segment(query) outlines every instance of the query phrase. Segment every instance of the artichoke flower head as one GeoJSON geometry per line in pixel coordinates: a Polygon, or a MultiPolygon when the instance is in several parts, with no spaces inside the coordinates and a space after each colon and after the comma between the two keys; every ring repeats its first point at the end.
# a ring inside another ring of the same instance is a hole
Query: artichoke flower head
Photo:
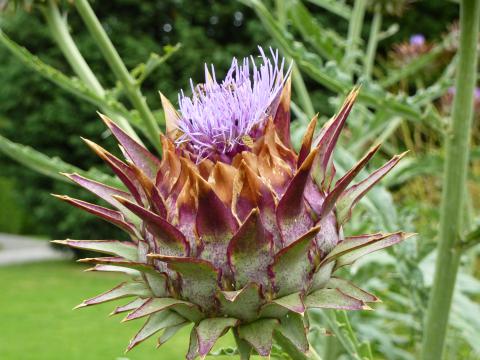
{"type": "Polygon", "coordinates": [[[397,164],[402,156],[396,156],[361,182],[351,183],[379,148],[375,146],[350,170],[336,181],[332,153],[359,90],[352,90],[337,114],[314,136],[317,118],[313,118],[307,128],[299,152],[294,151],[290,138],[290,72],[274,50],[267,57],[261,49],[260,65],[252,58],[234,61],[224,80],[218,83],[214,69],[205,70],[205,83],[191,86],[192,96],[179,93],[179,111],[162,95],[167,131],[162,137],[163,153],[161,160],[132,139],[105,115],[101,117],[118,141],[126,160],[121,160],[99,146],[87,140],[87,144],[108,164],[124,185],[124,189],[114,188],[74,174],[67,175],[71,180],[102,198],[115,209],[110,209],[65,196],[59,198],[117,225],[131,236],[131,241],[101,240],[68,240],[56,242],[77,248],[96,251],[109,256],[80,260],[96,265],[90,270],[125,273],[129,280],[104,293],[84,301],[79,308],[128,297],[130,302],[116,308],[114,314],[127,312],[126,321],[143,318],[144,325],[131,341],[127,351],[156,333],[160,346],[183,327],[193,323],[187,359],[205,358],[219,338],[232,328],[242,360],[253,354],[268,356],[271,351],[273,334],[281,336],[302,352],[309,352],[307,309],[318,308],[364,310],[378,298],[345,280],[334,276],[336,270],[353,262],[359,257],[402,241],[409,235],[401,232],[385,234],[381,233],[344,237],[341,229],[349,219],[353,208],[369,189],[397,164]]]}

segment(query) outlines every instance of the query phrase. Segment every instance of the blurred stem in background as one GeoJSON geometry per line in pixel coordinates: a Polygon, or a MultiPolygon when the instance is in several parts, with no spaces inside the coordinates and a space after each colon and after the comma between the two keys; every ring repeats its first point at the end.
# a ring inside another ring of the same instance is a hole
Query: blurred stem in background
{"type": "Polygon", "coordinates": [[[155,147],[161,154],[161,146],[159,134],[162,133],[152,112],[148,106],[145,98],[142,94],[138,85],[126,67],[101,24],[99,20],[87,0],[75,0],[75,5],[87,28],[94,39],[108,64],[115,75],[121,83],[127,96],[132,104],[138,112],[146,128],[148,137],[150,141],[155,147]]]}
{"type": "Polygon", "coordinates": [[[430,296],[426,319],[422,352],[422,360],[435,360],[442,359],[442,355],[446,333],[453,292],[461,254],[461,250],[458,244],[463,233],[462,222],[462,213],[468,167],[470,133],[473,115],[473,101],[477,64],[477,46],[480,12],[480,0],[462,0],[460,14],[460,37],[459,58],[455,86],[456,92],[454,100],[451,126],[446,135],[446,156],[444,170],[444,181],[441,212],[440,234],[433,287],[430,296]]]}
{"type": "Polygon", "coordinates": [[[380,5],[378,3],[374,10],[374,14],[371,26],[368,44],[364,68],[364,75],[367,79],[371,79],[372,75],[373,68],[378,45],[382,22],[382,14],[380,5]]]}
{"type": "MultiPolygon", "coordinates": [[[[292,72],[292,79],[294,88],[298,95],[298,99],[300,103],[302,110],[306,116],[308,122],[315,115],[315,111],[310,97],[306,87],[302,76],[297,66],[293,63],[292,72]]],[[[276,0],[275,2],[276,12],[280,26],[285,30],[287,19],[287,15],[285,3],[285,0],[276,0]]],[[[292,61],[291,58],[287,58],[288,63],[292,61]]]]}
{"type": "Polygon", "coordinates": [[[361,35],[367,3],[367,0],[355,0],[352,15],[349,24],[348,35],[344,60],[344,67],[347,71],[351,73],[357,57],[358,46],[359,46],[361,39],[361,35]]]}
{"type": "MultiPolygon", "coordinates": [[[[47,5],[42,7],[42,11],[53,39],[59,47],[66,59],[77,76],[99,97],[105,98],[106,92],[80,52],[73,39],[69,31],[66,17],[61,15],[56,1],[52,0],[48,0],[47,5]]],[[[138,136],[124,117],[107,109],[102,108],[103,111],[116,122],[130,135],[138,141],[142,143],[138,136]]]]}

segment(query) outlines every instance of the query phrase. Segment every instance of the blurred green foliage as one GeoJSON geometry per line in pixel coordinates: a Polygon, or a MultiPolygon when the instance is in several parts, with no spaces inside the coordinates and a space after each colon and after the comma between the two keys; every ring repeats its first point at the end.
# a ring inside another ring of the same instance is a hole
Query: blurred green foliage
{"type": "MultiPolygon", "coordinates": [[[[168,0],[148,1],[119,0],[112,2],[96,2],[92,5],[129,69],[148,58],[151,52],[162,53],[162,46],[179,42],[184,46],[169,61],[161,66],[144,82],[143,89],[153,110],[160,108],[157,91],[161,90],[174,101],[179,87],[187,88],[189,79],[200,80],[203,75],[203,62],[214,63],[219,74],[225,70],[233,57],[254,53],[257,43],[265,46],[270,43],[269,37],[251,10],[237,2],[168,0]]],[[[85,169],[103,166],[82,142],[80,136],[92,139],[110,150],[115,150],[113,143],[108,139],[104,127],[95,114],[96,108],[74,97],[27,69],[0,46],[1,69],[0,82],[9,86],[0,86],[0,133],[13,141],[28,145],[50,156],[60,156],[66,161],[85,169]]],[[[7,218],[0,225],[0,231],[43,235],[53,238],[101,238],[122,237],[121,232],[112,233],[112,227],[52,198],[48,193],[65,193],[88,200],[93,200],[92,196],[79,188],[44,177],[2,156],[0,162],[3,177],[7,177],[10,185],[1,187],[2,218],[7,218]],[[13,196],[16,190],[21,196],[13,196]]],[[[28,13],[20,11],[1,18],[0,27],[14,39],[49,64],[68,74],[72,74],[68,65],[51,39],[40,13],[34,10],[28,13]]],[[[415,8],[401,19],[402,26],[397,34],[383,43],[379,51],[385,54],[391,43],[407,39],[413,33],[423,32],[430,39],[439,37],[457,13],[455,4],[425,1],[413,4],[415,8]]],[[[62,5],[68,16],[73,36],[84,56],[105,87],[114,87],[114,78],[75,11],[62,5]]],[[[306,80],[315,106],[323,115],[333,110],[318,85],[306,80]]],[[[325,11],[316,17],[319,22],[344,34],[348,23],[325,11]]],[[[386,19],[387,24],[399,21],[395,16],[386,19]]]]}

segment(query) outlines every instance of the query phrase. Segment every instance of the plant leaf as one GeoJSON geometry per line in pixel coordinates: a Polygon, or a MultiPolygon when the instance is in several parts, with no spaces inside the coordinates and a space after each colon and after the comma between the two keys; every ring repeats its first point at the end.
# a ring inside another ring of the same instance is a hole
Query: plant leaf
{"type": "Polygon", "coordinates": [[[245,325],[241,325],[238,329],[239,337],[246,341],[257,351],[259,355],[264,356],[269,356],[272,346],[272,338],[274,329],[279,325],[279,321],[275,319],[261,319],[254,322],[245,325]]]}

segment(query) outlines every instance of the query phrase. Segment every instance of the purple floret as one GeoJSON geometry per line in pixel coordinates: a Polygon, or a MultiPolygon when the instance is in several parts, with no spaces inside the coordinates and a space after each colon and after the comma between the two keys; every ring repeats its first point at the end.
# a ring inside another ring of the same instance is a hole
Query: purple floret
{"type": "Polygon", "coordinates": [[[177,144],[187,143],[190,150],[196,154],[199,160],[215,154],[222,155],[231,155],[245,148],[244,140],[247,135],[254,138],[269,117],[274,115],[278,106],[278,102],[284,83],[290,72],[290,67],[284,77],[284,59],[279,59],[278,51],[271,50],[271,59],[265,55],[263,49],[259,47],[262,63],[258,67],[253,57],[245,58],[240,62],[234,57],[230,68],[222,82],[218,83],[213,65],[210,74],[205,64],[205,83],[196,85],[190,80],[192,93],[191,97],[186,96],[182,90],[179,95],[179,110],[181,118],[177,125],[182,135],[177,140],[177,144]]]}
{"type": "Polygon", "coordinates": [[[417,46],[422,46],[425,44],[426,40],[424,35],[422,34],[415,34],[410,37],[410,45],[417,46]]]}
{"type": "Polygon", "coordinates": [[[476,87],[474,91],[474,95],[475,101],[480,101],[480,87],[476,87]]]}

